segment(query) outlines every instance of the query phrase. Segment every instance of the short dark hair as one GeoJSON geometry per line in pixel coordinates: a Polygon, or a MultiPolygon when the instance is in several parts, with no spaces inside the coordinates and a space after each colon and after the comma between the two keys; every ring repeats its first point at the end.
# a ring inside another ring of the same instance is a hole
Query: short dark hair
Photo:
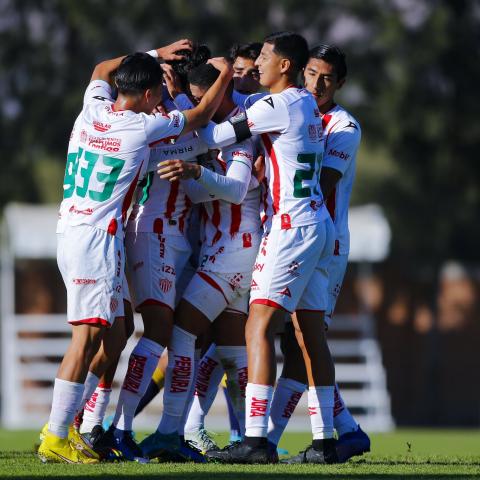
{"type": "Polygon", "coordinates": [[[245,44],[234,44],[230,50],[229,57],[233,63],[237,57],[246,58],[255,61],[259,55],[262,48],[262,44],[258,42],[252,42],[245,44]]]}
{"type": "Polygon", "coordinates": [[[292,64],[293,73],[298,74],[305,66],[308,61],[309,55],[308,45],[304,37],[293,32],[288,31],[284,31],[271,34],[264,39],[265,43],[273,44],[273,52],[290,60],[292,64]]]}
{"type": "Polygon", "coordinates": [[[216,69],[213,65],[204,63],[192,69],[188,74],[188,81],[193,85],[203,88],[210,88],[215,82],[220,74],[219,70],[216,69]]]}
{"type": "Polygon", "coordinates": [[[120,64],[114,75],[114,79],[119,93],[126,94],[136,94],[141,93],[148,89],[156,87],[162,84],[163,77],[163,73],[158,61],[147,53],[138,52],[129,55],[124,58],[120,64]]]}
{"type": "Polygon", "coordinates": [[[340,80],[344,79],[347,75],[346,57],[340,48],[335,45],[331,44],[321,44],[310,49],[309,58],[314,58],[322,60],[329,64],[333,66],[337,75],[337,79],[340,80]]]}
{"type": "Polygon", "coordinates": [[[167,61],[166,63],[170,64],[175,72],[177,74],[184,89],[188,89],[188,72],[199,65],[206,63],[209,58],[211,58],[211,51],[207,45],[194,43],[191,50],[188,49],[176,51],[175,53],[184,57],[179,60],[175,60],[167,61]]]}

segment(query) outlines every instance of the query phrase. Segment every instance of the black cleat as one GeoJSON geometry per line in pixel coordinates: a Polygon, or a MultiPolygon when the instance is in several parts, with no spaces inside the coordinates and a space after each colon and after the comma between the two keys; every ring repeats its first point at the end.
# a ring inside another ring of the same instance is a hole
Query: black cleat
{"type": "Polygon", "coordinates": [[[332,464],[339,463],[335,446],[335,439],[325,439],[320,442],[319,448],[314,448],[313,444],[309,446],[298,454],[281,462],[281,463],[292,464],[332,464]]]}
{"type": "Polygon", "coordinates": [[[339,437],[336,443],[336,447],[338,458],[340,463],[344,463],[354,456],[359,456],[370,451],[370,440],[367,434],[358,426],[356,431],[345,433],[339,437]]]}
{"type": "Polygon", "coordinates": [[[91,431],[92,432],[82,434],[82,438],[83,437],[94,447],[97,442],[102,438],[105,432],[102,426],[100,425],[95,425],[91,431]]]}
{"type": "Polygon", "coordinates": [[[239,441],[228,445],[221,450],[213,451],[208,451],[204,454],[210,462],[214,462],[232,464],[263,464],[278,463],[278,456],[270,453],[268,447],[267,443],[256,446],[252,446],[244,441],[239,441]]]}

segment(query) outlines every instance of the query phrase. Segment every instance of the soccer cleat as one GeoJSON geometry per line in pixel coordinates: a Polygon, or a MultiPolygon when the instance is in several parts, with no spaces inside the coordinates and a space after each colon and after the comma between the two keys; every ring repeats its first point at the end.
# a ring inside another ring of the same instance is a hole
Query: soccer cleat
{"type": "Polygon", "coordinates": [[[180,436],[176,432],[169,434],[161,434],[157,430],[140,442],[139,446],[144,457],[149,458],[163,457],[166,454],[180,454],[181,442],[180,436]]]}
{"type": "Polygon", "coordinates": [[[308,446],[305,450],[296,455],[281,462],[281,463],[292,464],[331,464],[338,463],[338,460],[335,448],[335,439],[324,439],[322,442],[322,448],[314,448],[313,445],[308,446]]]}
{"type": "Polygon", "coordinates": [[[187,440],[182,440],[180,449],[179,454],[183,457],[186,462],[190,461],[196,463],[205,463],[208,461],[204,455],[201,450],[196,447],[191,441],[187,440]]]}
{"type": "Polygon", "coordinates": [[[219,448],[215,441],[212,439],[209,433],[205,428],[202,428],[197,431],[193,432],[185,432],[185,438],[190,444],[201,452],[204,453],[211,450],[219,450],[219,448]]]}
{"type": "Polygon", "coordinates": [[[278,463],[278,455],[269,451],[267,444],[256,446],[252,446],[243,441],[230,444],[218,451],[210,451],[205,454],[208,460],[212,462],[234,464],[263,464],[278,463]]]}
{"type": "Polygon", "coordinates": [[[43,463],[64,463],[87,464],[95,464],[99,462],[99,458],[93,458],[85,454],[83,450],[79,450],[73,447],[68,438],[63,439],[49,432],[46,432],[37,453],[38,456],[43,463]]]}
{"type": "Polygon", "coordinates": [[[49,424],[48,421],[42,428],[39,435],[40,442],[44,442],[43,441],[45,437],[48,432],[48,428],[49,424]]]}
{"type": "Polygon", "coordinates": [[[73,448],[77,450],[82,452],[85,456],[99,460],[100,460],[100,456],[93,448],[89,441],[84,438],[76,428],[70,426],[68,434],[68,440],[73,448]]]}
{"type": "Polygon", "coordinates": [[[144,457],[141,449],[134,439],[131,431],[122,431],[117,429],[112,425],[104,434],[101,438],[96,441],[94,447],[106,460],[115,460],[134,461],[140,463],[148,463],[148,459],[144,457]]]}
{"type": "Polygon", "coordinates": [[[370,451],[370,440],[367,434],[359,426],[356,431],[345,433],[339,437],[336,443],[336,449],[339,463],[344,463],[354,456],[359,456],[370,451]]]}
{"type": "Polygon", "coordinates": [[[95,425],[91,431],[92,432],[84,433],[83,432],[82,437],[91,445],[95,448],[95,444],[102,438],[105,432],[105,431],[101,425],[95,425]]]}

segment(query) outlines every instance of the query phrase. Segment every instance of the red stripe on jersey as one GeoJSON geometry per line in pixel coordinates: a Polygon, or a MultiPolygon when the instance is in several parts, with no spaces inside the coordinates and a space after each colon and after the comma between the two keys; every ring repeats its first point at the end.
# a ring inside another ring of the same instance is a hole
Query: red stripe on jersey
{"type": "Polygon", "coordinates": [[[332,114],[324,114],[322,118],[322,125],[323,129],[327,129],[326,128],[332,117],[332,114]]]}
{"type": "Polygon", "coordinates": [[[238,233],[240,227],[241,221],[241,205],[233,204],[231,204],[231,217],[230,234],[232,238],[238,233]]]}
{"type": "Polygon", "coordinates": [[[228,306],[228,302],[229,303],[222,289],[217,283],[217,282],[205,273],[201,271],[197,271],[197,275],[201,278],[207,283],[220,292],[223,296],[228,306]]]}
{"type": "Polygon", "coordinates": [[[179,188],[179,182],[178,180],[171,183],[170,192],[167,201],[167,206],[165,214],[165,218],[170,219],[175,211],[175,206],[178,194],[179,188]]]}
{"type": "Polygon", "coordinates": [[[275,151],[272,143],[268,134],[264,133],[261,136],[264,143],[265,147],[268,152],[270,160],[272,165],[273,175],[273,202],[272,206],[274,215],[278,212],[279,208],[280,198],[280,176],[278,163],[275,151]]]}
{"type": "Polygon", "coordinates": [[[216,229],[217,230],[212,240],[212,245],[214,244],[221,238],[222,234],[218,227],[219,227],[221,218],[220,215],[220,210],[219,201],[215,199],[212,203],[213,211],[212,218],[211,220],[213,225],[216,229]]]}
{"type": "Polygon", "coordinates": [[[328,130],[327,134],[325,138],[325,150],[326,150],[330,134],[334,127],[339,123],[340,123],[340,120],[338,120],[338,121],[332,124],[328,130]]]}
{"type": "Polygon", "coordinates": [[[181,215],[179,219],[179,229],[181,233],[184,233],[185,219],[192,205],[192,203],[190,199],[186,194],[184,198],[185,204],[185,208],[182,210],[181,215]]]}
{"type": "Polygon", "coordinates": [[[130,185],[128,190],[124,198],[124,200],[122,206],[122,220],[123,224],[126,220],[127,214],[127,212],[132,200],[134,192],[136,188],[141,170],[142,169],[143,161],[140,166],[134,179],[130,185]]]}
{"type": "Polygon", "coordinates": [[[333,221],[335,221],[336,201],[336,193],[337,191],[335,186],[332,191],[328,197],[326,203],[327,209],[333,221]]]}

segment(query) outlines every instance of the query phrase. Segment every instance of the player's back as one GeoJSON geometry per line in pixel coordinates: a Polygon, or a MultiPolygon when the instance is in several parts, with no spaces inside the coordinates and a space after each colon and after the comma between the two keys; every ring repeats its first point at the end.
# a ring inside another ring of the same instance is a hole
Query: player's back
{"type": "Polygon", "coordinates": [[[311,94],[305,90],[291,87],[278,94],[273,94],[258,101],[246,112],[252,124],[251,129],[252,133],[260,133],[264,144],[267,159],[266,166],[266,175],[269,189],[266,228],[283,229],[316,223],[325,219],[328,214],[325,208],[319,182],[319,178],[323,153],[322,125],[319,111],[311,94]]]}

